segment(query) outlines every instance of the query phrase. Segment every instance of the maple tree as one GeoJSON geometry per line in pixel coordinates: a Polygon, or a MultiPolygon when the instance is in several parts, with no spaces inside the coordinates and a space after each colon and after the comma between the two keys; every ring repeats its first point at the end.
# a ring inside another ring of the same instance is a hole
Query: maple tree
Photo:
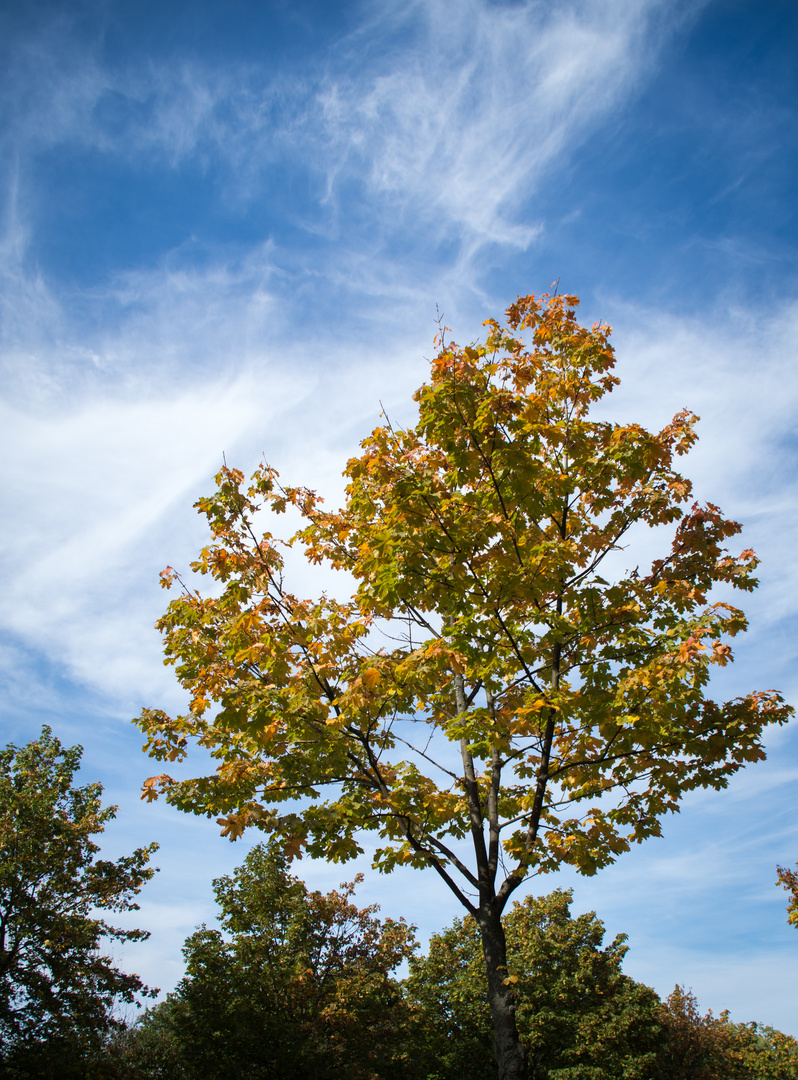
{"type": "MultiPolygon", "coordinates": [[[[249,482],[233,467],[220,470],[215,493],[198,501],[213,534],[192,569],[216,582],[215,596],[184,588],[160,621],[166,656],[192,700],[182,717],[145,709],[139,720],[152,757],[180,762],[193,739],[219,761],[215,773],[193,779],[150,777],[143,794],[216,819],[232,840],[250,825],[280,836],[286,852],[343,861],[358,854],[364,829],[382,838],[373,860],[383,872],[403,864],[433,869],[478,923],[482,940],[500,1077],[526,1076],[525,1054],[515,1023],[515,991],[508,977],[502,913],[512,893],[529,877],[568,864],[589,875],[661,828],[661,818],[695,787],[722,788],[741,766],[764,757],[761,735],[766,724],[785,722],[791,711],[776,691],[760,691],[720,704],[707,696],[709,672],[733,659],[729,639],[747,627],[743,611],[711,593],[712,588],[753,590],[757,560],[752,550],[730,555],[724,544],[741,530],[712,504],[690,506],[691,484],[673,466],[695,441],[695,415],[683,410],[659,432],[591,417],[591,408],[617,384],[608,326],[578,324],[575,296],[522,297],[508,309],[506,327],[488,319],[486,341],[460,348],[440,332],[429,381],[417,391],[418,423],[407,429],[378,425],[346,467],[346,504],[337,512],[326,511],[314,491],[281,485],[276,471],[264,463],[249,482]],[[284,580],[284,543],[357,580],[351,600],[299,598],[284,580]],[[672,530],[663,554],[646,567],[620,570],[622,544],[641,527],[672,530]],[[287,542],[262,529],[263,511],[283,514],[290,507],[303,524],[287,542]]],[[[170,567],[162,576],[166,587],[182,580],[170,567]]]]}
{"type": "Polygon", "coordinates": [[[46,726],[40,736],[21,748],[12,744],[0,749],[0,1058],[7,1076],[82,1077],[84,1064],[100,1050],[104,1035],[121,1023],[112,1015],[115,1004],[135,1002],[136,995],[154,996],[137,975],[122,972],[102,949],[103,941],[138,941],[150,936],[143,930],[114,928],[97,912],[137,910],[134,897],[155,871],[147,865],[156,843],[115,861],[95,858],[100,848],[92,840],[116,814],[116,806],[101,807],[102,785],[95,783],[77,787],[72,782],[80,762],[82,747],[65,748],[46,726]]]}

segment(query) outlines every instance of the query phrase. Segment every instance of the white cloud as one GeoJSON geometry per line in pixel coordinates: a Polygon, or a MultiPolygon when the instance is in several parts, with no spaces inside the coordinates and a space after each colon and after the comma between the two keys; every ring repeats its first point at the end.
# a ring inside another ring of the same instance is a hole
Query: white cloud
{"type": "Polygon", "coordinates": [[[142,386],[135,401],[100,395],[78,407],[49,408],[36,413],[3,405],[5,518],[7,524],[0,555],[7,585],[3,627],[68,665],[75,678],[111,693],[140,683],[142,654],[152,660],[150,611],[157,572],[151,538],[164,542],[163,527],[175,518],[184,519],[197,487],[218,467],[224,447],[234,448],[242,430],[249,430],[256,420],[265,422],[298,395],[297,382],[274,373],[269,388],[256,389],[247,377],[197,386],[162,399],[150,398],[142,386]]]}
{"type": "MultiPolygon", "coordinates": [[[[332,146],[339,155],[345,147],[368,171],[368,184],[375,193],[393,195],[408,206],[408,216],[422,214],[425,220],[439,218],[444,234],[453,223],[472,239],[526,246],[535,237],[535,226],[515,224],[506,214],[533,193],[542,171],[567,150],[634,84],[651,53],[645,33],[657,4],[563,5],[553,9],[537,5],[499,7],[471,1],[456,6],[443,2],[426,3],[410,49],[377,75],[366,59],[366,75],[331,81],[322,101],[332,146]]],[[[412,4],[407,13],[418,19],[420,7],[412,4]]],[[[390,33],[397,32],[395,14],[390,21],[390,33]]]]}
{"type": "Polygon", "coordinates": [[[269,269],[256,253],[240,266],[213,266],[204,272],[163,268],[124,277],[100,299],[119,304],[119,325],[83,335],[62,313],[55,322],[55,343],[41,341],[22,365],[18,348],[5,351],[7,399],[0,407],[0,428],[5,451],[1,467],[6,527],[0,546],[0,565],[8,586],[2,626],[65,667],[77,680],[123,702],[165,687],[156,634],[151,628],[167,599],[157,586],[157,573],[168,561],[186,567],[206,534],[190,505],[207,490],[225,452],[229,462],[250,469],[265,455],[293,481],[319,487],[335,500],[340,494],[342,465],[377,420],[382,400],[395,418],[406,415],[412,390],[423,377],[420,340],[415,362],[407,363],[408,338],[381,347],[376,358],[370,350],[324,339],[324,327],[298,341],[292,323],[296,311],[285,310],[262,282],[269,269]]]}
{"type": "Polygon", "coordinates": [[[520,204],[533,195],[543,173],[570,151],[650,72],[658,51],[685,17],[685,6],[660,0],[508,5],[436,0],[426,4],[370,5],[359,31],[335,43],[323,68],[287,72],[248,65],[232,71],[181,57],[111,69],[102,56],[101,42],[78,40],[64,16],[21,47],[7,81],[16,104],[6,143],[24,163],[41,150],[61,144],[83,145],[138,165],[218,165],[224,169],[223,199],[263,198],[265,174],[276,161],[291,162],[318,180],[316,200],[296,213],[311,228],[329,230],[339,244],[350,245],[339,214],[343,204],[358,200],[362,217],[382,239],[404,234],[408,226],[425,235],[424,249],[455,240],[470,264],[485,243],[527,248],[543,225],[518,216],[520,204]]]}

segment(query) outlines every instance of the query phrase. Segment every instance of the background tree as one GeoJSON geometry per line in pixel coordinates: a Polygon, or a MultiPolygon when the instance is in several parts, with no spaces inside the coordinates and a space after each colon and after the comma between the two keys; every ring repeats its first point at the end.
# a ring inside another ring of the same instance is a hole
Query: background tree
{"type": "Polygon", "coordinates": [[[710,1011],[702,1017],[695,996],[678,985],[662,1005],[661,1016],[669,1034],[657,1061],[657,1075],[665,1080],[747,1080],[750,1074],[740,1052],[740,1035],[735,1025],[731,1024],[726,1013],[716,1018],[710,1011]]]}
{"type": "Polygon", "coordinates": [[[756,1023],[736,1025],[740,1036],[741,1048],[740,1052],[753,1080],[798,1080],[798,1040],[767,1025],[756,1023]]]}
{"type": "Polygon", "coordinates": [[[213,884],[221,912],[221,931],[203,926],[185,942],[186,975],[166,1004],[158,1006],[137,1026],[140,1064],[147,1068],[151,1042],[167,1043],[173,1058],[172,1073],[202,1080],[303,1080],[307,1077],[379,1080],[410,1075],[401,1047],[406,1028],[400,990],[390,974],[414,949],[412,930],[402,922],[376,920],[374,907],[359,909],[351,901],[353,885],[326,894],[308,891],[301,880],[288,874],[284,855],[273,845],[255,847],[232,877],[218,878],[213,884]]]}
{"type": "MultiPolygon", "coordinates": [[[[660,1018],[660,1002],[654,991],[623,974],[620,966],[627,949],[622,935],[603,948],[604,926],[594,913],[570,917],[571,892],[559,890],[541,898],[528,897],[505,915],[509,977],[517,995],[517,1025],[530,1057],[530,1074],[539,1080],[650,1080],[654,1062],[667,1031],[660,1018]]],[[[492,1048],[493,1026],[488,1001],[486,973],[480,955],[478,926],[469,916],[431,939],[428,956],[410,960],[411,974],[404,986],[409,1001],[416,1009],[417,1039],[424,1047],[431,1074],[446,1080],[486,1080],[497,1073],[492,1048]]]]}
{"type": "Polygon", "coordinates": [[[696,786],[721,788],[741,765],[763,758],[761,730],[791,713],[776,692],[759,692],[719,705],[705,696],[711,668],[731,660],[728,639],[746,627],[744,613],[710,591],[754,588],[754,552],[730,555],[723,545],[741,529],[711,504],[681,510],[692,489],[672,463],[694,443],[694,415],[680,412],[660,433],[590,418],[590,410],[617,382],[607,326],[580,327],[573,296],[529,297],[509,307],[507,330],[488,319],[487,342],[460,348],[440,337],[430,381],[417,392],[419,419],[413,428],[377,427],[347,468],[346,507],[326,514],[312,491],[280,487],[275,470],[263,465],[248,486],[239,470],[222,469],[215,494],[198,502],[214,537],[192,568],[216,582],[211,598],[186,588],[161,619],[166,655],[192,698],[188,714],[174,718],[146,709],[140,720],[152,756],[180,761],[193,738],[220,761],[216,773],[192,780],[150,777],[144,794],[217,819],[233,840],[250,824],[280,836],[286,850],[341,861],[359,853],[358,832],[373,829],[383,838],[374,861],[385,872],[401,864],[433,868],[476,921],[480,931],[501,1078],[526,1077],[525,1057],[515,1026],[515,990],[507,980],[502,913],[511,895],[529,876],[569,863],[588,875],[660,829],[660,819],[696,786]],[[289,542],[359,581],[352,600],[300,599],[284,583],[281,540],[260,531],[264,509],[280,514],[291,505],[307,522],[289,542]],[[669,547],[646,568],[616,557],[632,530],[675,526],[669,547]]]}
{"type": "Polygon", "coordinates": [[[710,1010],[702,1017],[695,996],[678,985],[661,1007],[660,1017],[668,1033],[658,1055],[655,1073],[657,1080],[796,1080],[798,1076],[798,1041],[768,1026],[755,1023],[734,1024],[726,1011],[715,1017],[710,1010]]]}
{"type": "Polygon", "coordinates": [[[147,865],[155,843],[115,862],[95,858],[99,848],[92,840],[115,815],[116,807],[101,808],[102,785],[72,786],[83,749],[79,745],[65,750],[46,726],[39,738],[20,748],[11,744],[0,751],[0,1051],[7,1075],[67,1076],[82,1075],[88,1060],[100,1049],[105,1034],[120,1022],[113,1017],[114,1005],[134,1002],[136,995],[154,995],[135,974],[122,973],[102,950],[104,941],[137,941],[149,936],[145,931],[116,929],[94,912],[136,910],[135,895],[155,871],[147,865]]]}
{"type": "Polygon", "coordinates": [[[175,997],[171,996],[146,1011],[134,1024],[110,1034],[99,1057],[96,1080],[139,1080],[194,1080],[186,1063],[175,1020],[175,1012],[183,1006],[175,997]]]}

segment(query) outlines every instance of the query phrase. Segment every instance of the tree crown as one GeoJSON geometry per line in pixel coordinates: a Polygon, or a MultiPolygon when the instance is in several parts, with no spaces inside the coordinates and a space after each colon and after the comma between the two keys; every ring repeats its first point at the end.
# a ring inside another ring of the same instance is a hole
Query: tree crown
{"type": "MultiPolygon", "coordinates": [[[[712,504],[688,508],[692,486],[673,466],[695,441],[695,416],[684,410],[659,432],[591,418],[591,407],[617,384],[608,326],[580,327],[575,296],[522,297],[508,309],[506,327],[488,319],[486,341],[461,348],[440,334],[429,381],[415,395],[420,414],[414,427],[378,426],[347,466],[346,504],[339,512],[326,512],[315,492],[282,486],[274,469],[263,464],[247,485],[240,470],[223,468],[213,495],[198,502],[214,537],[192,568],[216,580],[222,594],[211,598],[185,588],[160,621],[167,659],[192,697],[189,714],[175,718],[147,709],[140,719],[151,755],[162,760],[182,760],[193,737],[220,761],[215,775],[178,781],[165,774],[146,781],[145,798],[163,792],[178,807],[215,816],[233,840],[250,824],[282,835],[286,850],[343,861],[360,852],[359,831],[374,830],[383,839],[374,860],[383,871],[402,863],[433,866],[468,908],[493,896],[500,907],[525,876],[569,863],[590,874],[636,842],[660,832],[660,818],[695,786],[723,787],[737,768],[763,757],[762,727],[786,721],[791,711],[776,692],[760,691],[721,705],[706,697],[710,670],[732,660],[728,639],[747,627],[743,611],[710,595],[715,586],[754,589],[757,559],[750,549],[731,555],[724,545],[741,530],[712,504]],[[355,577],[358,587],[349,602],[296,597],[284,584],[282,542],[255,527],[262,510],[282,514],[292,505],[306,520],[288,544],[355,577]],[[613,560],[633,528],[673,526],[672,544],[651,566],[616,572],[613,560]],[[470,865],[460,842],[469,836],[474,852],[470,865]]],[[[162,578],[167,587],[180,578],[170,567],[162,578]]]]}
{"type": "Polygon", "coordinates": [[[113,1008],[117,1002],[133,1003],[137,995],[154,996],[137,975],[122,973],[101,950],[105,940],[132,941],[148,938],[146,930],[116,928],[98,916],[98,912],[138,910],[134,897],[155,872],[148,864],[156,843],[115,861],[96,858],[99,848],[93,839],[115,815],[117,807],[101,805],[102,786],[96,782],[76,787],[73,777],[80,764],[82,747],[64,748],[46,725],[39,737],[21,748],[12,744],[0,749],[0,1032],[0,1040],[12,1056],[44,1042],[66,1071],[65,1046],[72,1052],[95,1044],[114,1023],[113,1008]]]}

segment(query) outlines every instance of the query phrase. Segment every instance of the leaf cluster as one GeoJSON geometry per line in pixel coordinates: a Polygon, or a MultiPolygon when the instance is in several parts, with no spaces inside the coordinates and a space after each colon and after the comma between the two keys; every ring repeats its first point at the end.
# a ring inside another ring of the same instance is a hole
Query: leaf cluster
{"type": "Polygon", "coordinates": [[[790,924],[798,927],[798,865],[795,870],[781,867],[777,868],[778,879],[780,884],[787,890],[789,897],[789,902],[787,907],[788,915],[788,921],[790,924]]]}

